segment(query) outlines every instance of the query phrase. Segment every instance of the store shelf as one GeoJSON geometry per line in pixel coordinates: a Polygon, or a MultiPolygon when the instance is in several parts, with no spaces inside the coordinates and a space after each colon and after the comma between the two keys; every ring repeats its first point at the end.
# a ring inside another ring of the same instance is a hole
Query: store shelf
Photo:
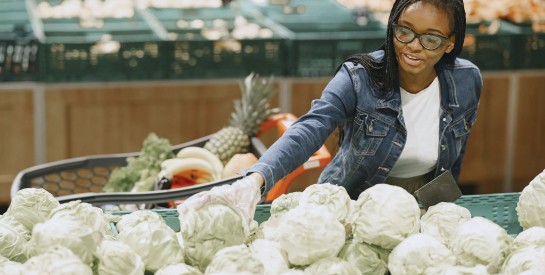
{"type": "MultiPolygon", "coordinates": [[[[262,75],[297,77],[313,77],[332,76],[340,63],[352,54],[377,50],[383,44],[386,31],[383,14],[375,14],[364,7],[350,9],[333,0],[309,1],[297,0],[268,2],[248,0],[233,1],[230,6],[181,8],[177,7],[138,6],[130,3],[118,14],[107,14],[82,9],[79,13],[68,10],[52,10],[66,1],[26,0],[0,0],[0,80],[7,81],[70,82],[183,79],[238,78],[254,71],[262,75]]],[[[461,57],[471,60],[483,71],[545,69],[545,33],[537,32],[531,22],[515,23],[500,18],[494,21],[468,24],[465,44],[461,57]]]]}

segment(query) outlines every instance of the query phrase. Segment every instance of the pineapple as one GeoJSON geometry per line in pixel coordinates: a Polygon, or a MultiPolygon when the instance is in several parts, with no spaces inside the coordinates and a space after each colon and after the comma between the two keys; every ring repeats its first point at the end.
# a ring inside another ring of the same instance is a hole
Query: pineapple
{"type": "Polygon", "coordinates": [[[271,108],[269,104],[269,100],[276,91],[272,83],[272,77],[266,80],[260,79],[258,75],[251,73],[240,83],[241,99],[234,101],[234,110],[231,114],[228,126],[213,134],[204,147],[219,157],[224,164],[228,161],[236,154],[249,152],[250,138],[256,135],[259,130],[260,125],[271,115],[278,112],[278,108],[271,108]]]}

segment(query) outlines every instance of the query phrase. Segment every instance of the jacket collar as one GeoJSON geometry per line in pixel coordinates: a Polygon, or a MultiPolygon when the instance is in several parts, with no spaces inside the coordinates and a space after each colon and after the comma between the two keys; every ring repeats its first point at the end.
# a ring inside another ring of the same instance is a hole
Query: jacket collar
{"type": "MultiPolygon", "coordinates": [[[[443,60],[439,61],[435,67],[437,75],[439,79],[441,91],[441,105],[443,109],[451,109],[458,108],[459,106],[456,94],[456,86],[454,82],[454,78],[452,75],[452,67],[445,64],[443,60]]],[[[376,105],[376,109],[386,108],[391,109],[395,111],[400,112],[401,108],[401,101],[399,79],[397,79],[395,84],[393,88],[385,95],[378,98],[376,105]]]]}

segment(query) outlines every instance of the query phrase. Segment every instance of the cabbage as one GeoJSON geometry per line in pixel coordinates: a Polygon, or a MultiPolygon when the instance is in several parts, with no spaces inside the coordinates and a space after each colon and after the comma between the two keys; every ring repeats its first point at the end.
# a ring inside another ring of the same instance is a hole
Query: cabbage
{"type": "Polygon", "coordinates": [[[344,224],[347,217],[348,211],[350,204],[351,199],[344,187],[327,183],[321,184],[313,184],[309,186],[303,191],[301,195],[299,204],[303,204],[322,205],[327,207],[330,213],[334,214],[334,215],[340,222],[344,224]]]}
{"type": "Polygon", "coordinates": [[[528,272],[524,274],[543,274],[545,271],[545,252],[534,247],[527,247],[512,252],[507,258],[503,264],[501,268],[500,274],[521,274],[524,272],[528,272]]]}
{"type": "Polygon", "coordinates": [[[303,192],[290,192],[292,193],[283,194],[278,197],[272,201],[271,205],[270,210],[271,217],[277,217],[281,216],[291,209],[292,209],[299,205],[299,200],[302,193],[303,192]]]}
{"type": "Polygon", "coordinates": [[[480,264],[485,265],[489,273],[497,273],[501,267],[503,262],[509,254],[511,249],[512,239],[507,233],[505,229],[488,219],[481,217],[474,217],[468,221],[461,223],[454,232],[451,239],[450,247],[457,259],[457,264],[470,267],[480,264]]]}
{"type": "Polygon", "coordinates": [[[92,275],[93,273],[90,267],[81,261],[80,257],[76,256],[70,249],[59,245],[53,245],[41,254],[33,257],[24,263],[25,269],[25,274],[44,274],[67,275],[92,275]]]}
{"type": "Polygon", "coordinates": [[[234,210],[228,206],[220,204],[211,204],[202,207],[196,211],[186,213],[180,223],[180,231],[184,240],[185,258],[187,263],[197,267],[201,270],[205,270],[213,256],[220,250],[225,247],[243,244],[246,238],[242,217],[234,210]]]}
{"type": "Polygon", "coordinates": [[[290,269],[279,274],[280,275],[304,275],[305,273],[304,271],[299,269],[293,268],[290,269]]]}
{"type": "Polygon", "coordinates": [[[519,233],[514,239],[512,247],[512,252],[523,248],[530,247],[534,247],[542,249],[545,251],[545,227],[531,227],[519,233]]]}
{"type": "Polygon", "coordinates": [[[521,192],[516,208],[515,208],[518,216],[518,220],[523,229],[527,229],[536,226],[545,227],[545,210],[545,170],[537,175],[521,192]]]}
{"type": "Polygon", "coordinates": [[[375,246],[364,243],[357,242],[352,239],[347,241],[338,255],[339,258],[343,259],[352,264],[363,274],[373,274],[382,275],[388,273],[387,265],[388,257],[390,252],[388,250],[375,246]]]}
{"type": "Polygon", "coordinates": [[[53,218],[41,223],[35,225],[32,234],[30,242],[31,255],[37,255],[49,250],[54,245],[62,245],[69,249],[82,260],[85,264],[90,265],[93,260],[93,256],[99,243],[98,241],[96,232],[76,217],[62,216],[64,217],[53,218]]]}
{"type": "Polygon", "coordinates": [[[23,264],[18,262],[12,261],[7,260],[4,256],[0,256],[0,274],[13,275],[26,275],[25,270],[25,268],[23,264]]]}
{"type": "Polygon", "coordinates": [[[98,265],[97,269],[99,275],[115,275],[119,274],[130,275],[143,275],[145,270],[144,262],[140,256],[129,246],[121,241],[109,240],[104,240],[99,246],[97,250],[96,256],[98,259],[98,265]]]}
{"type": "Polygon", "coordinates": [[[404,189],[398,186],[386,184],[377,184],[362,192],[356,201],[356,211],[353,224],[353,236],[356,241],[360,242],[364,242],[382,247],[388,249],[392,249],[409,236],[419,232],[420,226],[420,218],[421,212],[418,203],[414,197],[404,189]]]}
{"type": "Polygon", "coordinates": [[[223,185],[196,194],[187,199],[177,207],[180,223],[180,231],[184,240],[185,258],[187,263],[204,271],[216,252],[225,247],[242,244],[251,237],[255,223],[253,219],[257,203],[261,198],[259,187],[249,176],[235,182],[231,185],[223,185]]]}
{"type": "Polygon", "coordinates": [[[434,266],[427,269],[425,273],[427,275],[489,275],[487,268],[483,265],[479,264],[473,267],[468,267],[456,265],[449,265],[445,264],[438,266],[434,266]]]}
{"type": "Polygon", "coordinates": [[[26,241],[30,240],[31,234],[31,232],[23,225],[17,221],[14,217],[7,215],[0,215],[0,224],[2,224],[6,225],[17,232],[23,236],[26,241]]]}
{"type": "Polygon", "coordinates": [[[48,219],[51,210],[60,205],[59,202],[54,198],[52,194],[41,188],[25,188],[18,191],[12,200],[5,214],[13,217],[31,232],[35,224],[42,222],[48,219]]]}
{"type": "Polygon", "coordinates": [[[102,209],[95,207],[88,203],[82,202],[79,200],[64,203],[52,210],[49,217],[50,219],[61,218],[61,219],[65,217],[69,219],[75,218],[82,222],[86,226],[93,230],[96,234],[95,240],[98,244],[105,235],[113,235],[111,229],[104,213],[102,209]]]}
{"type": "Polygon", "coordinates": [[[116,223],[116,227],[118,232],[122,232],[126,228],[130,228],[135,226],[139,223],[143,221],[148,221],[153,223],[157,223],[166,224],[164,218],[158,213],[154,211],[146,209],[137,210],[128,214],[121,216],[120,220],[116,223]]]}
{"type": "Polygon", "coordinates": [[[305,267],[304,273],[310,275],[317,275],[321,274],[326,275],[332,274],[337,275],[354,275],[363,274],[359,270],[350,263],[346,261],[336,257],[327,257],[329,258],[324,258],[317,261],[313,263],[306,268],[305,267]]]}
{"type": "Polygon", "coordinates": [[[438,240],[428,235],[422,233],[418,233],[408,237],[392,250],[389,256],[388,263],[389,270],[392,274],[399,275],[412,275],[425,274],[426,269],[436,266],[447,264],[453,265],[456,263],[456,259],[450,250],[438,240]]]}
{"type": "Polygon", "coordinates": [[[466,208],[450,202],[441,202],[429,207],[427,211],[421,218],[421,227],[420,232],[431,236],[442,242],[444,245],[448,246],[452,234],[460,223],[471,219],[471,212],[466,208]]]}
{"type": "Polygon", "coordinates": [[[260,238],[278,242],[280,241],[280,234],[279,236],[280,231],[279,227],[280,227],[282,221],[281,216],[276,217],[274,216],[270,216],[269,219],[261,223],[259,226],[256,238],[260,238]]]}
{"type": "Polygon", "coordinates": [[[326,206],[310,205],[301,204],[282,216],[278,230],[278,237],[281,248],[287,252],[289,262],[294,265],[301,266],[306,266],[322,258],[335,256],[339,253],[345,242],[346,233],[343,225],[328,210],[326,206]]]}
{"type": "Polygon", "coordinates": [[[196,268],[183,263],[179,263],[177,264],[173,264],[167,265],[161,268],[154,273],[154,275],[202,275],[203,273],[199,270],[196,268]]]}
{"type": "Polygon", "coordinates": [[[165,224],[148,221],[143,221],[130,228],[124,228],[117,237],[118,240],[128,245],[141,257],[145,264],[146,270],[153,272],[166,265],[180,263],[184,263],[184,255],[175,232],[165,224]]]}
{"type": "Polygon", "coordinates": [[[28,243],[24,235],[23,235],[15,229],[11,227],[7,224],[0,222],[0,255],[12,261],[20,262],[22,263],[26,261],[28,257],[28,243]]]}
{"type": "Polygon", "coordinates": [[[2,255],[0,255],[0,264],[2,264],[6,262],[9,262],[10,260],[2,255]]]}
{"type": "Polygon", "coordinates": [[[255,274],[265,274],[265,269],[263,264],[254,254],[250,248],[243,244],[241,245],[237,245],[224,248],[218,251],[213,257],[205,272],[206,275],[213,274],[238,274],[242,273],[255,274]]]}
{"type": "Polygon", "coordinates": [[[265,272],[263,273],[266,275],[276,275],[288,270],[289,266],[287,257],[286,252],[281,249],[279,243],[273,241],[262,239],[257,239],[249,245],[250,249],[256,258],[260,260],[264,267],[265,272]]]}

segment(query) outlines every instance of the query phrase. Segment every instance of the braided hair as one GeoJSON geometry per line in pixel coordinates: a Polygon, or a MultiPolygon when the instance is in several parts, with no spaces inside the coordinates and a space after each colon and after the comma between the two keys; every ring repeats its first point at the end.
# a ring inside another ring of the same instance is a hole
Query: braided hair
{"type": "MultiPolygon", "coordinates": [[[[367,53],[356,54],[349,57],[344,61],[358,62],[363,66],[369,75],[371,82],[375,89],[381,91],[382,95],[386,95],[395,85],[399,85],[399,80],[398,65],[394,50],[393,33],[393,29],[392,24],[397,22],[402,12],[410,5],[420,1],[431,4],[443,11],[448,15],[450,22],[450,28],[455,37],[455,42],[453,50],[449,53],[445,53],[441,59],[446,65],[453,65],[456,59],[462,51],[465,36],[466,22],[466,15],[463,0],[396,0],[391,10],[388,21],[386,40],[379,49],[385,52],[383,60],[377,61],[367,53]]],[[[339,135],[338,145],[340,146],[344,138],[344,125],[338,125],[339,135]]],[[[338,69],[343,65],[341,64],[338,69]]]]}
{"type": "Polygon", "coordinates": [[[447,13],[450,19],[450,27],[455,37],[455,44],[453,50],[449,53],[445,53],[441,60],[448,65],[452,65],[461,52],[465,35],[466,21],[466,15],[464,7],[463,0],[396,0],[391,10],[388,22],[386,39],[380,49],[385,51],[384,60],[378,61],[366,53],[353,55],[344,61],[358,62],[366,69],[375,88],[385,94],[398,83],[398,64],[394,53],[393,30],[392,24],[397,22],[402,12],[410,5],[419,1],[429,3],[441,10],[447,13]]]}

